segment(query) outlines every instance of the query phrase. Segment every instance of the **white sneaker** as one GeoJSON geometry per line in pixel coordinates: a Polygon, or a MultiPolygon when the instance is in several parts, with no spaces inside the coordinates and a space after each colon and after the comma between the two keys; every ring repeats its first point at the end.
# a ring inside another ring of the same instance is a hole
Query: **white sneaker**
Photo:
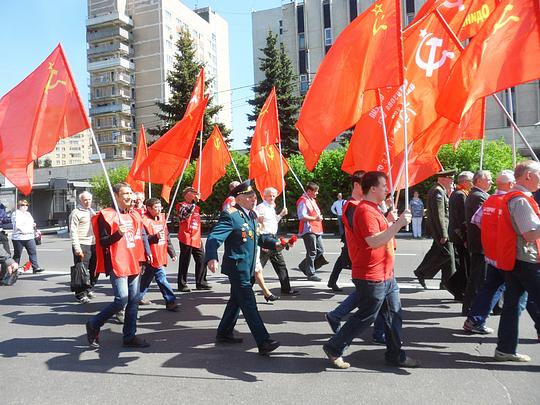
{"type": "Polygon", "coordinates": [[[496,361],[502,361],[525,362],[529,362],[531,361],[531,357],[527,355],[517,353],[513,354],[506,353],[496,350],[495,349],[495,353],[494,357],[496,361]]]}
{"type": "Polygon", "coordinates": [[[344,361],[342,357],[336,357],[331,354],[324,345],[323,350],[332,364],[338,368],[341,369],[346,369],[350,368],[350,363],[344,361]]]}

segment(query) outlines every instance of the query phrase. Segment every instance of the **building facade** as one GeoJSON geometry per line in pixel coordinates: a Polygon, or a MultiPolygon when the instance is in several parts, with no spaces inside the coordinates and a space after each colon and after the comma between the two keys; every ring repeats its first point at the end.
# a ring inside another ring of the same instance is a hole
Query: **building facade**
{"type": "Polygon", "coordinates": [[[90,158],[92,151],[92,145],[91,136],[89,131],[83,131],[83,132],[67,138],[60,140],[57,144],[54,151],[39,158],[39,166],[49,165],[52,167],[83,164],[90,163],[90,158]]]}
{"type": "MultiPolygon", "coordinates": [[[[347,25],[372,4],[374,0],[306,0],[302,1],[291,1],[273,9],[252,12],[252,26],[254,78],[256,84],[264,78],[259,66],[259,58],[263,56],[261,49],[266,46],[266,40],[269,30],[278,35],[278,39],[284,46],[298,77],[298,92],[302,95],[306,93],[324,57],[339,35],[347,25]]],[[[511,108],[514,119],[535,151],[540,157],[540,83],[536,81],[521,85],[497,95],[509,111],[511,108]]],[[[504,139],[508,143],[512,142],[512,129],[509,122],[491,97],[487,100],[486,121],[486,139],[504,139]]],[[[410,22],[426,0],[404,0],[402,4],[402,17],[404,22],[410,22]]],[[[516,144],[521,153],[525,155],[529,152],[516,134],[516,144]]]]}
{"type": "Polygon", "coordinates": [[[178,0],[88,0],[87,40],[88,70],[90,77],[90,114],[94,131],[103,157],[108,160],[132,158],[138,132],[142,123],[148,130],[161,124],[155,115],[158,111],[156,102],[167,102],[171,94],[166,79],[173,66],[178,34],[183,30],[189,31],[195,42],[198,59],[205,64],[205,76],[214,78],[213,87],[206,90],[213,94],[215,103],[225,106],[215,119],[231,128],[229,51],[227,22],[208,7],[193,11],[178,0]]]}

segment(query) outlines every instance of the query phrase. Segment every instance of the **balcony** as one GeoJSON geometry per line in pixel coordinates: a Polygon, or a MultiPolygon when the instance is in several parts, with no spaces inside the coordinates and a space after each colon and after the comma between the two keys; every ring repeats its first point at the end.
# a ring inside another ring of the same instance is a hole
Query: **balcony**
{"type": "Polygon", "coordinates": [[[131,114],[131,106],[126,104],[109,104],[111,105],[99,106],[90,108],[90,116],[95,116],[93,115],[112,113],[120,112],[128,114],[131,114]]]}
{"type": "Polygon", "coordinates": [[[111,44],[88,48],[87,55],[90,56],[121,53],[121,54],[128,55],[130,51],[129,46],[122,43],[118,43],[110,45],[111,44]]]}
{"type": "Polygon", "coordinates": [[[133,26],[133,22],[130,17],[122,13],[114,12],[116,13],[112,13],[105,15],[97,16],[86,20],[86,27],[97,27],[102,25],[119,24],[133,26]]]}
{"type": "Polygon", "coordinates": [[[87,42],[91,43],[92,42],[99,41],[107,39],[112,39],[118,37],[125,40],[129,41],[133,38],[129,31],[119,27],[114,27],[116,28],[104,29],[96,31],[87,32],[86,36],[87,42]]]}
{"type": "Polygon", "coordinates": [[[123,58],[112,58],[93,62],[88,62],[88,71],[90,72],[119,67],[122,67],[126,69],[134,70],[134,64],[127,59],[123,58]]]}
{"type": "Polygon", "coordinates": [[[115,79],[112,79],[110,73],[105,75],[95,76],[91,78],[90,83],[93,86],[107,85],[114,84],[117,82],[121,82],[123,84],[131,85],[133,81],[132,80],[130,75],[128,74],[116,72],[115,79]]]}
{"type": "Polygon", "coordinates": [[[126,145],[131,146],[133,143],[133,138],[130,136],[121,136],[116,138],[112,138],[98,139],[98,144],[99,146],[110,145],[126,145]]]}
{"type": "Polygon", "coordinates": [[[121,98],[125,100],[131,101],[131,93],[129,90],[121,89],[119,90],[114,93],[98,94],[100,95],[94,94],[89,100],[90,102],[95,101],[100,101],[110,99],[114,99],[121,98]]]}

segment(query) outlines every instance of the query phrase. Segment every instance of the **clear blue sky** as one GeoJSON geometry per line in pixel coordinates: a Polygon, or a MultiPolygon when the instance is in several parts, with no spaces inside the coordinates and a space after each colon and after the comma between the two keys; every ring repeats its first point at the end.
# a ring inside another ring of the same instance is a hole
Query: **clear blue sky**
{"type": "MultiPolygon", "coordinates": [[[[0,93],[0,97],[22,80],[46,58],[58,43],[62,43],[79,89],[85,103],[88,99],[88,76],[86,68],[86,51],[85,22],[87,15],[87,0],[0,0],[0,93]]],[[[220,0],[208,1],[184,0],[183,3],[192,8],[209,6],[229,22],[229,31],[231,75],[231,87],[236,88],[253,84],[251,21],[251,13],[253,9],[261,10],[281,6],[282,0],[220,0]]],[[[246,113],[250,111],[247,101],[252,95],[251,89],[239,89],[232,92],[234,148],[243,147],[243,141],[248,134],[246,113]]]]}

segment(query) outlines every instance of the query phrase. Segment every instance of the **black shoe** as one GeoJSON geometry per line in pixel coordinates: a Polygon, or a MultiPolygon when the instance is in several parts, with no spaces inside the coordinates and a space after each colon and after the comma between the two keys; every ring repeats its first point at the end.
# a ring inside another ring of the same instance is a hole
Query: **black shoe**
{"type": "Polygon", "coordinates": [[[424,277],[419,275],[418,274],[416,270],[414,272],[415,277],[416,276],[419,283],[424,289],[428,289],[427,288],[424,277]]]}
{"type": "Polygon", "coordinates": [[[316,275],[311,275],[313,276],[308,276],[307,279],[308,281],[321,282],[322,280],[321,278],[316,275]]]}
{"type": "Polygon", "coordinates": [[[266,301],[267,302],[272,302],[280,299],[279,298],[279,297],[273,294],[272,294],[268,296],[264,296],[264,298],[266,301]]]}
{"type": "Polygon", "coordinates": [[[217,335],[216,338],[216,342],[218,343],[237,344],[238,344],[243,342],[243,338],[234,337],[234,335],[232,334],[227,336],[223,336],[217,335]]]}
{"type": "Polygon", "coordinates": [[[307,275],[306,270],[299,266],[298,268],[293,268],[293,270],[297,270],[300,271],[305,275],[307,275]]]}
{"type": "Polygon", "coordinates": [[[327,285],[332,291],[337,292],[341,292],[344,290],[340,288],[339,288],[337,284],[329,284],[327,285]]]}
{"type": "Polygon", "coordinates": [[[206,284],[202,285],[200,285],[196,286],[196,289],[199,290],[211,290],[212,288],[212,287],[206,284]]]}
{"type": "Polygon", "coordinates": [[[300,291],[295,289],[291,289],[288,291],[281,291],[281,295],[287,295],[292,296],[299,295],[300,293],[300,291]]]}
{"type": "Polygon", "coordinates": [[[421,365],[420,361],[411,358],[407,356],[402,360],[398,362],[393,362],[387,361],[387,364],[398,367],[407,368],[416,368],[421,367],[421,365]]]}
{"type": "Polygon", "coordinates": [[[448,289],[444,283],[442,282],[440,282],[439,286],[439,290],[448,290],[448,289]]]}
{"type": "Polygon", "coordinates": [[[92,327],[89,321],[86,324],[86,333],[88,342],[90,347],[93,348],[99,348],[99,334],[100,330],[92,327]]]}
{"type": "Polygon", "coordinates": [[[263,343],[258,346],[258,350],[260,355],[268,355],[273,351],[277,349],[280,345],[279,341],[268,339],[264,341],[263,342],[263,343]]]}
{"type": "Polygon", "coordinates": [[[191,292],[191,289],[189,287],[185,286],[181,287],[180,286],[178,290],[181,292],[191,292]]]}
{"type": "Polygon", "coordinates": [[[46,270],[43,268],[36,268],[32,270],[34,271],[33,272],[34,274],[43,272],[44,271],[46,270]]]}
{"type": "Polygon", "coordinates": [[[134,348],[146,348],[150,346],[150,344],[145,340],[136,336],[131,339],[123,341],[123,347],[134,348]]]}
{"type": "Polygon", "coordinates": [[[177,303],[174,301],[173,301],[166,304],[166,310],[172,312],[178,312],[179,308],[177,303]]]}

